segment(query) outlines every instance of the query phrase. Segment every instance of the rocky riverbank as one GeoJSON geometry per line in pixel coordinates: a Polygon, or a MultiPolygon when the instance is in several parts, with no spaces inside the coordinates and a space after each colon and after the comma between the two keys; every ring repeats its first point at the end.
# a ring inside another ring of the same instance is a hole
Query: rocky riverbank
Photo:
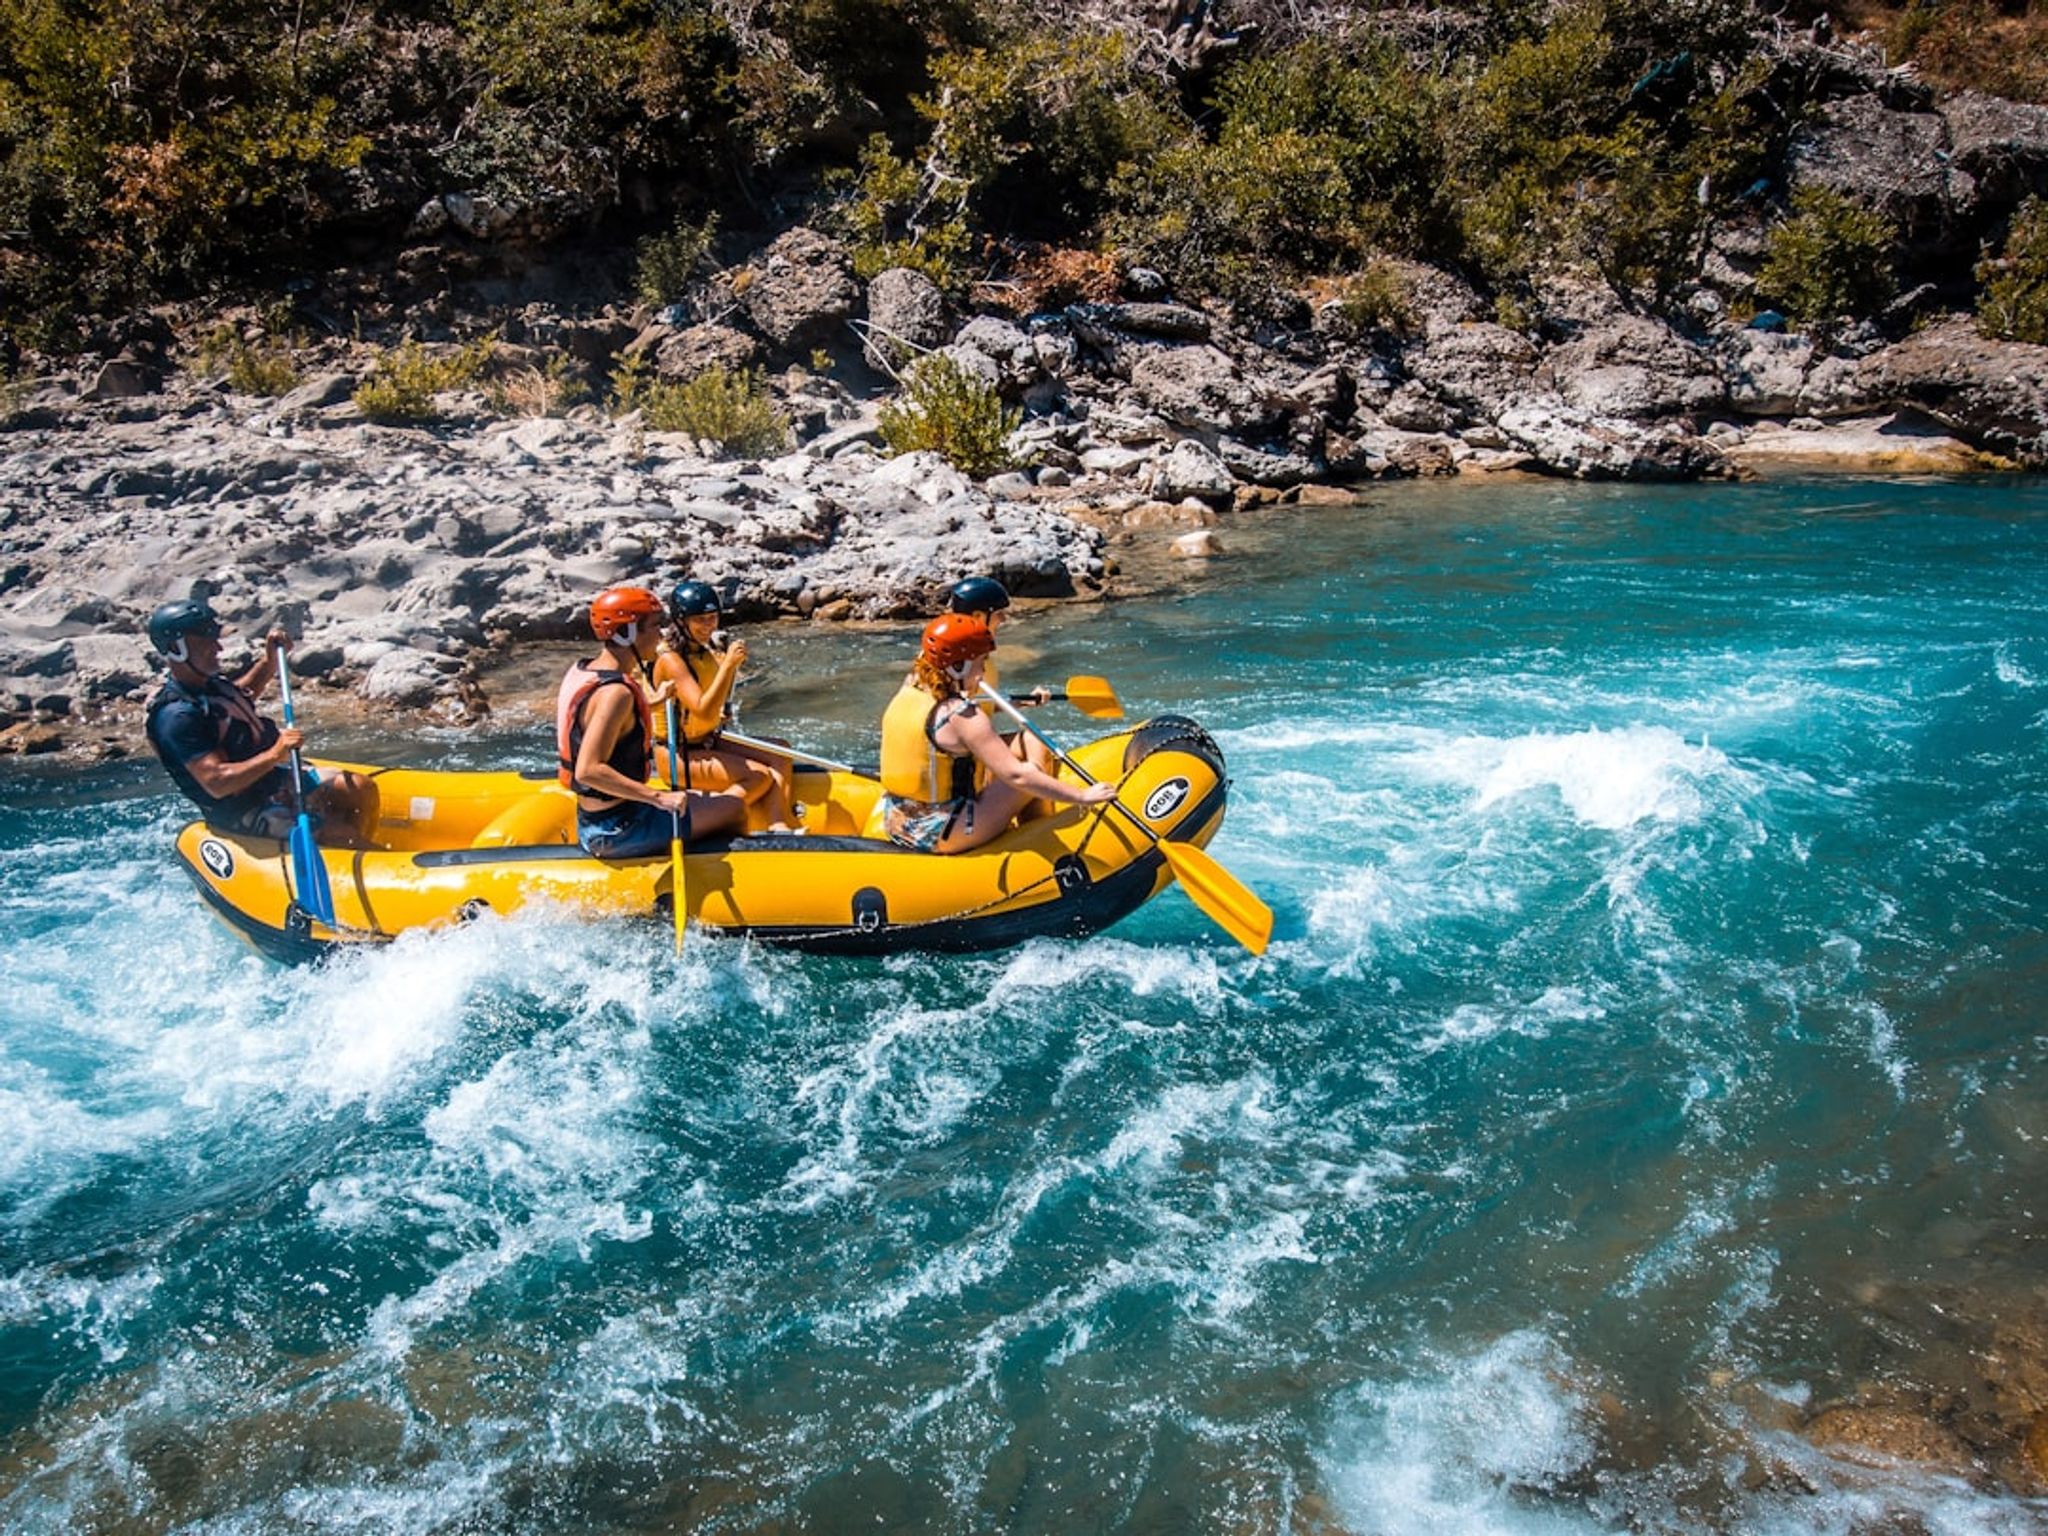
{"type": "Polygon", "coordinates": [[[280,399],[249,397],[179,367],[179,331],[161,316],[130,327],[112,355],[42,380],[14,400],[0,445],[0,746],[38,752],[90,737],[95,718],[127,718],[155,685],[141,622],[157,601],[198,588],[247,629],[280,617],[305,633],[297,670],[370,705],[470,720],[489,708],[474,663],[504,643],[578,637],[587,595],[613,581],[712,580],[741,616],[863,621],[925,614],[962,571],[992,571],[1022,594],[1066,599],[1114,593],[1119,543],[1142,541],[1197,559],[1227,554],[1231,512],[1278,498],[1348,500],[1382,477],[1510,472],[1621,479],[1690,479],[1823,464],[1906,473],[2048,464],[2048,348],[1985,340],[1965,316],[1933,317],[1893,341],[1874,326],[1818,339],[1708,317],[1690,330],[1583,283],[1548,290],[1540,329],[1504,326],[1474,290],[1441,270],[1403,266],[1400,323],[1360,335],[1331,310],[1307,312],[1295,328],[1175,302],[1143,271],[1124,275],[1133,297],[1012,317],[953,314],[926,281],[904,270],[858,284],[842,248],[807,229],[784,236],[729,286],[746,296],[718,320],[686,325],[609,311],[579,320],[543,305],[452,321],[500,331],[500,370],[568,357],[598,375],[637,354],[657,377],[691,378],[712,358],[747,367],[809,354],[773,378],[799,447],[772,460],[713,460],[693,442],[584,405],[559,416],[506,417],[476,394],[444,398],[430,427],[371,424],[350,399],[370,353],[351,341],[313,348],[305,381],[280,399]],[[869,365],[881,345],[943,351],[1022,410],[1012,445],[1020,468],[977,483],[930,454],[885,457],[875,421],[890,380],[869,365]]]}

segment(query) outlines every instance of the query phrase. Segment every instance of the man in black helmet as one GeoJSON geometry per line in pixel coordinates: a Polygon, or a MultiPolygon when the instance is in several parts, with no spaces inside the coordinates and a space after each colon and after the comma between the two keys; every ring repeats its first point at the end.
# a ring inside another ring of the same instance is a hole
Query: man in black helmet
{"type": "MultiPolygon", "coordinates": [[[[214,828],[282,840],[288,836],[295,817],[287,761],[304,738],[297,729],[282,729],[258,713],[255,702],[275,677],[277,652],[291,643],[282,629],[271,629],[257,661],[238,679],[229,680],[220,670],[222,624],[203,598],[189,598],[159,605],[147,625],[151,645],[167,660],[169,677],[148,706],[146,735],[173,780],[214,828]]],[[[374,781],[353,772],[319,774],[307,769],[301,788],[307,810],[315,817],[317,841],[336,847],[368,847],[377,817],[378,793],[374,781]]]]}

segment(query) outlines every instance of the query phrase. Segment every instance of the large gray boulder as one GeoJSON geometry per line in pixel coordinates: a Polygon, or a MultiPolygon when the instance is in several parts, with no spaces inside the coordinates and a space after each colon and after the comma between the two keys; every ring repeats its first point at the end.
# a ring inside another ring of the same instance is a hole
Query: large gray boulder
{"type": "Polygon", "coordinates": [[[1209,434],[1250,435],[1275,423],[1285,411],[1285,405],[1264,382],[1247,376],[1235,360],[1215,346],[1206,344],[1172,345],[1158,344],[1141,349],[1130,366],[1131,388],[1147,408],[1183,428],[1209,434]]]}
{"type": "Polygon", "coordinates": [[[1867,401],[1886,401],[1916,407],[1972,443],[2036,467],[2048,466],[2048,347],[1984,338],[1969,317],[1958,316],[1931,326],[1862,360],[1857,371],[1857,388],[1867,401]]]}
{"type": "Polygon", "coordinates": [[[873,365],[886,371],[900,369],[911,357],[944,344],[951,328],[947,305],[942,291],[924,274],[908,268],[891,268],[876,275],[868,284],[866,356],[873,365]]]}
{"type": "Polygon", "coordinates": [[[1731,414],[1758,417],[1810,416],[1831,417],[1867,412],[1872,404],[1865,396],[1857,358],[1816,348],[1809,336],[1744,329],[1726,338],[1716,351],[1726,389],[1726,407],[1731,414]]]}
{"type": "Polygon", "coordinates": [[[1940,242],[1973,207],[1977,194],[1976,182],[1948,153],[1948,124],[1936,113],[1893,111],[1871,97],[1854,97],[1826,105],[1815,121],[1795,135],[1789,157],[1791,185],[1796,189],[1817,185],[1892,218],[1908,241],[1924,244],[1940,242]]]}
{"type": "Polygon", "coordinates": [[[654,364],[657,375],[665,381],[687,382],[715,369],[737,371],[753,367],[762,359],[761,343],[745,333],[725,325],[708,323],[692,326],[663,337],[654,348],[654,364]]]}
{"type": "Polygon", "coordinates": [[[1030,337],[1019,326],[999,317],[982,315],[971,318],[959,330],[946,351],[971,372],[1013,394],[1023,390],[1040,375],[1038,356],[1030,337]]]}
{"type": "Polygon", "coordinates": [[[1235,489],[1232,473],[1220,457],[1202,444],[1192,440],[1184,440],[1175,444],[1169,452],[1150,466],[1145,477],[1150,494],[1160,501],[1175,502],[1191,497],[1207,502],[1228,502],[1235,489]]]}
{"type": "Polygon", "coordinates": [[[1432,395],[1456,409],[1457,413],[1488,417],[1495,415],[1511,399],[1528,392],[1537,364],[1537,349],[1525,335],[1492,322],[1483,321],[1433,328],[1425,341],[1410,347],[1402,354],[1407,373],[1432,395]]]}
{"type": "Polygon", "coordinates": [[[1963,91],[1945,100],[1939,109],[1947,128],[1950,155],[1956,168],[1974,179],[1982,202],[2001,210],[2016,205],[2029,195],[2048,195],[2048,106],[2024,103],[1963,91]]]}
{"type": "Polygon", "coordinates": [[[788,231],[773,242],[751,268],[740,298],[754,324],[777,349],[788,352],[843,339],[843,329],[859,307],[860,291],[846,247],[817,231],[801,227],[788,231]]]}
{"type": "Polygon", "coordinates": [[[1647,428],[1632,422],[1596,416],[1557,399],[1531,396],[1516,400],[1500,413],[1496,424],[1511,444],[1527,452],[1544,470],[1581,479],[1693,480],[1719,471],[1724,466],[1719,452],[1700,437],[1670,425],[1647,428]]]}
{"type": "Polygon", "coordinates": [[[1642,315],[1616,313],[1587,328],[1582,334],[1547,353],[1536,375],[1539,385],[1549,384],[1567,403],[1594,416],[1650,421],[1711,411],[1725,404],[1727,390],[1711,356],[1663,323],[1642,315]]]}

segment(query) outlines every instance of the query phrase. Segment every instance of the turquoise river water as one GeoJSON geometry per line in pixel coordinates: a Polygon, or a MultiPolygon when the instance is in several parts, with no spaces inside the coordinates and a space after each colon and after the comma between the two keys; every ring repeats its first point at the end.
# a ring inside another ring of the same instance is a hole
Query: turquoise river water
{"type": "MultiPolygon", "coordinates": [[[[1282,509],[1223,532],[1235,555],[1174,596],[1022,616],[1005,634],[1006,680],[1104,673],[1136,713],[1188,712],[1215,728],[1235,781],[1216,856],[1276,908],[1274,947],[1254,962],[1173,891],[1106,935],[965,959],[823,960],[706,938],[674,960],[662,928],[492,921],[315,969],[273,968],[205,917],[168,850],[182,810],[151,764],[0,777],[0,1528],[10,1531],[351,1532],[2042,1532],[2048,1509],[1984,1434],[2048,1406],[2048,484],[1839,480],[1680,490],[1535,484],[1393,488],[1359,509],[1282,509]],[[1969,1442],[1976,1461],[1851,1459],[1812,1429],[1847,1404],[1969,1442]]],[[[747,724],[866,758],[906,634],[762,629],[747,724]]],[[[394,759],[536,767],[549,756],[538,726],[393,743],[318,737],[320,744],[394,759]]]]}

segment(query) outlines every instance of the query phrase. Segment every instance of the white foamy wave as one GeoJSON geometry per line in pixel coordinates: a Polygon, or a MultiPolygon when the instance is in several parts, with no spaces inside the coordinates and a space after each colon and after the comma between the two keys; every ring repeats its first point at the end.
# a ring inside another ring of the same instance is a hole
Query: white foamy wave
{"type": "Polygon", "coordinates": [[[2010,686],[2031,689],[2042,685],[2042,681],[2019,661],[2009,644],[2001,643],[1994,648],[1993,662],[1995,675],[1999,681],[2010,686]]]}
{"type": "Polygon", "coordinates": [[[145,1311],[165,1278],[151,1265],[107,1278],[91,1279],[68,1273],[30,1271],[0,1276],[0,1327],[31,1327],[50,1322],[92,1344],[103,1364],[113,1364],[124,1357],[129,1349],[123,1331],[128,1322],[145,1311]]]}
{"type": "Polygon", "coordinates": [[[1187,1288],[1199,1299],[1202,1311],[1212,1322],[1227,1320],[1253,1306],[1264,1294],[1263,1283],[1268,1271],[1280,1264],[1314,1265],[1320,1258],[1306,1239],[1307,1222],[1300,1211],[1277,1211],[1247,1230],[1235,1231],[1213,1245],[1187,1288]]]}
{"type": "Polygon", "coordinates": [[[1015,951],[1003,961],[1000,974],[990,988],[992,994],[1015,992],[1064,993],[1087,982],[1109,984],[1138,997],[1171,996],[1191,1006],[1202,1016],[1213,1016],[1230,996],[1217,953],[1137,945],[1114,939],[1096,939],[1084,945],[1046,941],[1034,942],[1015,951]]]}
{"type": "MultiPolygon", "coordinates": [[[[1412,744],[1419,732],[1414,726],[1344,717],[1320,716],[1304,721],[1303,711],[1295,711],[1278,721],[1240,730],[1218,730],[1211,733],[1232,764],[1275,758],[1295,759],[1320,756],[1342,748],[1401,749],[1412,744]]],[[[1326,707],[1325,699],[1304,700],[1304,709],[1326,707]]]]}
{"type": "Polygon", "coordinates": [[[787,1175],[784,1191],[800,1210],[858,1194],[885,1164],[868,1151],[872,1139],[933,1141],[970,1112],[992,1081],[993,1055],[975,1048],[966,1037],[996,1015],[985,1008],[982,1020],[964,1019],[957,1010],[904,1007],[885,1015],[849,1055],[831,1059],[796,1082],[794,1104],[810,1114],[816,1145],[787,1175]]]}
{"type": "Polygon", "coordinates": [[[1416,1049],[1424,1054],[1481,1044],[1504,1034],[1537,1039],[1545,1038],[1553,1024],[1594,1021],[1605,1017],[1606,1010],[1575,987],[1553,987],[1525,1004],[1463,1004],[1422,1032],[1416,1040],[1416,1049]]]}
{"type": "Polygon", "coordinates": [[[1357,1389],[1343,1405],[1318,1459],[1346,1529],[1364,1536],[1575,1536],[1608,1528],[1594,1515],[1534,1501],[1527,1491],[1558,1484],[1587,1466],[1594,1453],[1586,1400],[1570,1387],[1572,1363],[1554,1343],[1531,1330],[1505,1336],[1474,1357],[1450,1362],[1435,1375],[1357,1389]]]}
{"type": "Polygon", "coordinates": [[[1191,1137],[1212,1138],[1229,1131],[1246,1131],[1263,1136],[1274,1123],[1276,1112],[1271,1102],[1272,1086],[1263,1076],[1219,1084],[1182,1084],[1169,1089],[1153,1105],[1128,1117],[1101,1157],[1103,1169],[1128,1174],[1134,1166],[1158,1175],[1191,1137]]]}
{"type": "Polygon", "coordinates": [[[1538,791],[1553,791],[1579,824],[1621,832],[1643,821],[1685,825],[1699,820],[1707,808],[1706,786],[1713,783],[1738,796],[1755,792],[1757,780],[1708,743],[1690,744],[1667,726],[1638,726],[1611,731],[1596,729],[1565,735],[1539,733],[1504,741],[1467,737],[1451,745],[1438,760],[1443,775],[1475,792],[1475,809],[1487,810],[1538,791]]]}
{"type": "Polygon", "coordinates": [[[0,1054],[0,1071],[18,1080],[14,1085],[0,1087],[0,1122],[9,1132],[0,1142],[0,1199],[9,1225],[31,1227],[47,1208],[72,1191],[107,1159],[130,1154],[169,1133],[176,1117],[163,1105],[123,1111],[111,1106],[88,1107],[79,1103],[39,1069],[0,1054]]]}

